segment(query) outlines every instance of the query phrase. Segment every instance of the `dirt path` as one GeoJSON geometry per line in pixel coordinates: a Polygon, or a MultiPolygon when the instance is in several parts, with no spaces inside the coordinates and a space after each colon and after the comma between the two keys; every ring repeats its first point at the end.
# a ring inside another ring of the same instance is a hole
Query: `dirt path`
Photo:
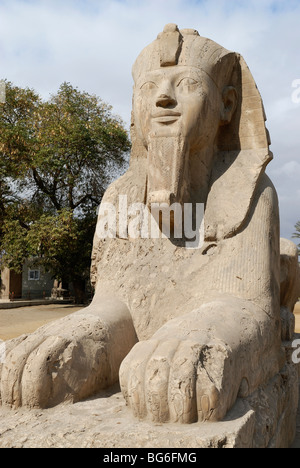
{"type": "MultiPolygon", "coordinates": [[[[38,328],[45,324],[63,317],[83,308],[82,306],[64,305],[53,305],[27,307],[16,309],[4,310],[6,309],[0,309],[0,340],[8,340],[26,333],[32,333],[38,328]]],[[[295,308],[296,326],[296,332],[300,334],[300,303],[298,303],[295,308]]]]}
{"type": "Polygon", "coordinates": [[[5,341],[21,335],[34,332],[38,328],[50,322],[66,316],[83,308],[82,306],[64,305],[55,305],[36,306],[13,309],[0,309],[0,339],[5,341]]]}

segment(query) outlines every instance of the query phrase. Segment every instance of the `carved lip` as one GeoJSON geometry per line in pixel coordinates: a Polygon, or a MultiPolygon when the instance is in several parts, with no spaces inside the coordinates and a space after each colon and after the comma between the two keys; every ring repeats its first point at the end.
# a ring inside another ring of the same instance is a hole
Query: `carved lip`
{"type": "Polygon", "coordinates": [[[161,123],[170,123],[175,121],[178,120],[179,117],[181,117],[181,113],[175,111],[169,110],[163,110],[165,111],[160,111],[154,114],[153,114],[152,118],[161,123]]]}
{"type": "Polygon", "coordinates": [[[181,116],[181,113],[179,112],[174,111],[167,109],[169,110],[165,109],[167,110],[162,110],[154,114],[153,113],[153,118],[167,117],[172,116],[172,117],[176,116],[177,117],[181,116]]]}

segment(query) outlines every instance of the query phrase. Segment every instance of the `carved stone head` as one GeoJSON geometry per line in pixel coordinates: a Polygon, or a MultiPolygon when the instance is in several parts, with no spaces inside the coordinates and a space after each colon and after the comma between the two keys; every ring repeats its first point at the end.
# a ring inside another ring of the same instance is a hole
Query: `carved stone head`
{"type": "Polygon", "coordinates": [[[179,30],[175,24],[168,24],[153,43],[143,50],[133,66],[134,90],[132,128],[132,163],[136,159],[146,164],[146,203],[200,202],[206,204],[205,222],[206,240],[213,240],[229,237],[237,231],[245,219],[251,203],[254,189],[260,174],[273,156],[269,151],[269,139],[265,124],[265,114],[261,98],[249,69],[241,56],[225,49],[211,40],[201,37],[198,32],[192,29],[179,30]],[[237,195],[234,191],[234,183],[236,188],[243,186],[242,194],[239,193],[239,210],[235,207],[237,195]]]}
{"type": "Polygon", "coordinates": [[[172,136],[180,134],[189,139],[191,150],[200,150],[213,143],[220,124],[229,122],[235,110],[237,100],[234,88],[224,90],[224,83],[230,82],[233,68],[236,58],[235,54],[230,53],[210,40],[200,37],[196,30],[187,30],[179,31],[176,25],[166,25],[163,33],[159,34],[157,40],[145,49],[138,58],[133,68],[133,75],[135,82],[135,91],[134,110],[137,129],[145,147],[148,147],[149,139],[154,136],[172,136]]]}

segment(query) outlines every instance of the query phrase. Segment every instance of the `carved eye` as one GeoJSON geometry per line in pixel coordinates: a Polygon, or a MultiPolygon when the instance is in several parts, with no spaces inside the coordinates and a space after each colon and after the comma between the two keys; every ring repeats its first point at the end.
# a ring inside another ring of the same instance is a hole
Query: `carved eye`
{"type": "Polygon", "coordinates": [[[177,86],[180,90],[188,92],[190,91],[194,91],[198,88],[199,82],[198,82],[192,78],[185,77],[187,78],[183,78],[177,85],[177,86]]]}
{"type": "Polygon", "coordinates": [[[144,91],[150,91],[158,87],[157,86],[154,82],[149,82],[151,81],[147,82],[142,85],[140,89],[144,91]]]}

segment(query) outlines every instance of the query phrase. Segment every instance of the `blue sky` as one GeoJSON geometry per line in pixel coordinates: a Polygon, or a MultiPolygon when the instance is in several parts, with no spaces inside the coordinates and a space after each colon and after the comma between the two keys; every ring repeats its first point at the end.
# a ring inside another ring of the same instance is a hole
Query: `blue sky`
{"type": "Polygon", "coordinates": [[[131,67],[140,50],[155,38],[167,22],[177,23],[180,28],[195,28],[202,35],[212,39],[229,49],[242,53],[253,74],[263,98],[268,119],[267,125],[271,134],[274,159],[267,170],[278,191],[281,211],[281,235],[291,239],[295,224],[300,218],[300,103],[292,101],[292,83],[300,77],[300,0],[106,0],[0,0],[0,55],[1,61],[0,78],[7,78],[17,85],[32,87],[45,98],[56,91],[63,81],[68,81],[83,90],[96,94],[113,106],[114,111],[121,116],[129,127],[132,89],[131,67]]]}

